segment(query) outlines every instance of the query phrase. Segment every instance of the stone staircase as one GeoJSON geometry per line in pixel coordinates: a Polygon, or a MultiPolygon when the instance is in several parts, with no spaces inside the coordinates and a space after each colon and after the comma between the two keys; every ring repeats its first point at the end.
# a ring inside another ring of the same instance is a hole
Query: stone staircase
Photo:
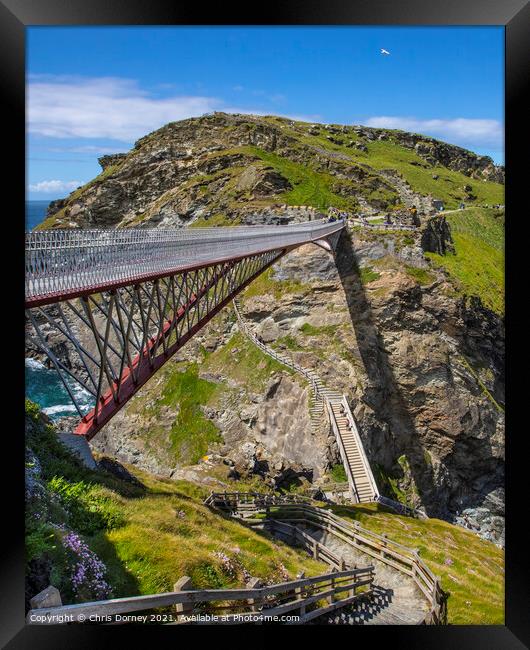
{"type": "MultiPolygon", "coordinates": [[[[428,605],[422,593],[413,580],[391,566],[370,556],[369,561],[375,566],[374,592],[370,599],[364,599],[340,611],[319,619],[319,623],[323,624],[366,625],[417,625],[424,619],[428,609],[428,605]]],[[[364,565],[367,561],[367,555],[340,540],[335,536],[316,528],[308,527],[304,529],[313,537],[344,558],[347,566],[351,567],[364,565]]]]}
{"type": "Polygon", "coordinates": [[[341,396],[337,392],[331,391],[325,387],[316,373],[310,369],[303,367],[296,363],[289,357],[266,345],[261,341],[247,324],[242,317],[240,304],[238,298],[233,298],[233,305],[240,330],[246,336],[258,347],[269,356],[303,376],[309,383],[311,390],[310,405],[309,410],[313,434],[320,429],[325,411],[325,399],[328,397],[341,396]]]}

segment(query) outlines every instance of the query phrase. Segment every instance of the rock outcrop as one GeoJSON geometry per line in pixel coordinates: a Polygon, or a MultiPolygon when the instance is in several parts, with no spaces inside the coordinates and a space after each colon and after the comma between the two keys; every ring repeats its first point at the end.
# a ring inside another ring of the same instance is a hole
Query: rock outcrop
{"type": "MultiPolygon", "coordinates": [[[[239,222],[248,209],[259,210],[264,207],[285,203],[284,197],[300,192],[301,196],[318,199],[323,190],[332,204],[354,211],[377,212],[414,204],[426,213],[430,211],[432,197],[423,188],[432,185],[432,168],[443,174],[444,169],[461,173],[461,187],[453,187],[453,181],[443,190],[458,200],[481,202],[480,187],[471,194],[462,190],[469,177],[503,183],[503,173],[490,159],[427,137],[402,132],[351,126],[313,125],[279,118],[216,113],[169,124],[139,140],[129,152],[103,156],[99,160],[103,170],[100,175],[62,200],[51,203],[45,227],[107,227],[148,226],[180,227],[194,223],[205,225],[239,222]],[[400,170],[385,170],[370,164],[372,150],[383,139],[397,157],[410,157],[409,149],[414,150],[414,159],[399,164],[400,170]],[[417,174],[407,175],[411,165],[422,172],[429,181],[416,186],[417,174]]],[[[439,178],[438,184],[443,186],[446,179],[439,178]]]]}

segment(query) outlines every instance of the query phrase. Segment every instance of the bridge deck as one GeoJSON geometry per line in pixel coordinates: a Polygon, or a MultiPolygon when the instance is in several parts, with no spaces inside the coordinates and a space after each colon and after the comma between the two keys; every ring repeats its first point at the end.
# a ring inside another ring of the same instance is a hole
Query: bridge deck
{"type": "Polygon", "coordinates": [[[344,223],[320,220],[285,226],[253,226],[218,228],[176,229],[67,230],[37,231],[26,234],[26,307],[33,307],[69,299],[97,291],[110,289],[167,276],[178,272],[199,268],[272,250],[288,249],[328,237],[343,228],[344,223]]]}

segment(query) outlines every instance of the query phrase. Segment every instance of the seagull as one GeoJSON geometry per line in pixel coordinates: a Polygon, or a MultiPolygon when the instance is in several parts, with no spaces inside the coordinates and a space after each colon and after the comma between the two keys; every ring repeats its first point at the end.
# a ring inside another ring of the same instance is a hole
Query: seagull
{"type": "Polygon", "coordinates": [[[381,54],[385,55],[389,55],[391,53],[385,49],[382,48],[381,50],[381,54]]]}

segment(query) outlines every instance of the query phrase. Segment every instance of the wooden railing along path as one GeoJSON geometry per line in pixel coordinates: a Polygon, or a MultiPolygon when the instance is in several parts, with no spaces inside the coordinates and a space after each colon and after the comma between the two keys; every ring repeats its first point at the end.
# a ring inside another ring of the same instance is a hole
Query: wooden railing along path
{"type": "MultiPolygon", "coordinates": [[[[206,499],[205,504],[236,514],[247,515],[246,522],[249,514],[262,515],[275,521],[287,521],[293,524],[304,524],[318,528],[333,535],[353,548],[374,558],[413,579],[429,603],[429,612],[424,622],[428,624],[441,624],[446,622],[446,596],[442,590],[440,578],[433,573],[419,556],[417,551],[363,527],[357,522],[342,518],[325,509],[312,505],[308,499],[294,498],[289,495],[286,499],[261,494],[232,492],[234,493],[213,493],[206,499]]],[[[254,519],[256,524],[263,523],[263,519],[254,519]]]]}
{"type": "Polygon", "coordinates": [[[112,618],[116,616],[175,606],[174,614],[157,615],[151,622],[159,622],[160,617],[164,622],[199,623],[231,623],[266,622],[303,623],[349,605],[359,598],[370,596],[374,577],[374,566],[334,571],[312,577],[303,577],[270,586],[263,586],[259,579],[250,580],[251,587],[238,589],[190,590],[191,579],[185,576],[176,583],[173,591],[153,595],[114,599],[61,606],[59,597],[57,605],[30,609],[25,620],[30,624],[45,624],[95,622],[112,622],[112,618]],[[280,617],[290,615],[289,620],[274,621],[271,617],[280,617]],[[211,605],[205,610],[204,604],[211,605]]]}
{"type": "MultiPolygon", "coordinates": [[[[153,614],[152,622],[191,623],[248,623],[257,622],[304,623],[351,604],[358,599],[371,597],[374,577],[374,565],[347,569],[345,561],[325,545],[291,523],[269,519],[259,522],[272,533],[305,550],[317,560],[327,563],[332,568],[331,572],[307,578],[302,574],[296,579],[273,585],[265,585],[257,578],[251,578],[246,588],[193,590],[188,575],[175,582],[174,591],[158,594],[112,599],[62,606],[60,594],[54,587],[49,587],[31,600],[32,609],[27,614],[26,621],[30,624],[46,624],[90,622],[111,623],[116,621],[116,617],[174,606],[174,614],[153,614]],[[284,620],[278,620],[273,617],[288,617],[284,620]]],[[[219,497],[224,504],[232,503],[234,495],[238,494],[237,502],[242,509],[249,505],[256,513],[256,505],[266,508],[288,504],[302,504],[307,501],[299,496],[285,497],[236,493],[220,493],[212,500],[211,496],[205,501],[205,505],[214,505],[219,497]]]]}

